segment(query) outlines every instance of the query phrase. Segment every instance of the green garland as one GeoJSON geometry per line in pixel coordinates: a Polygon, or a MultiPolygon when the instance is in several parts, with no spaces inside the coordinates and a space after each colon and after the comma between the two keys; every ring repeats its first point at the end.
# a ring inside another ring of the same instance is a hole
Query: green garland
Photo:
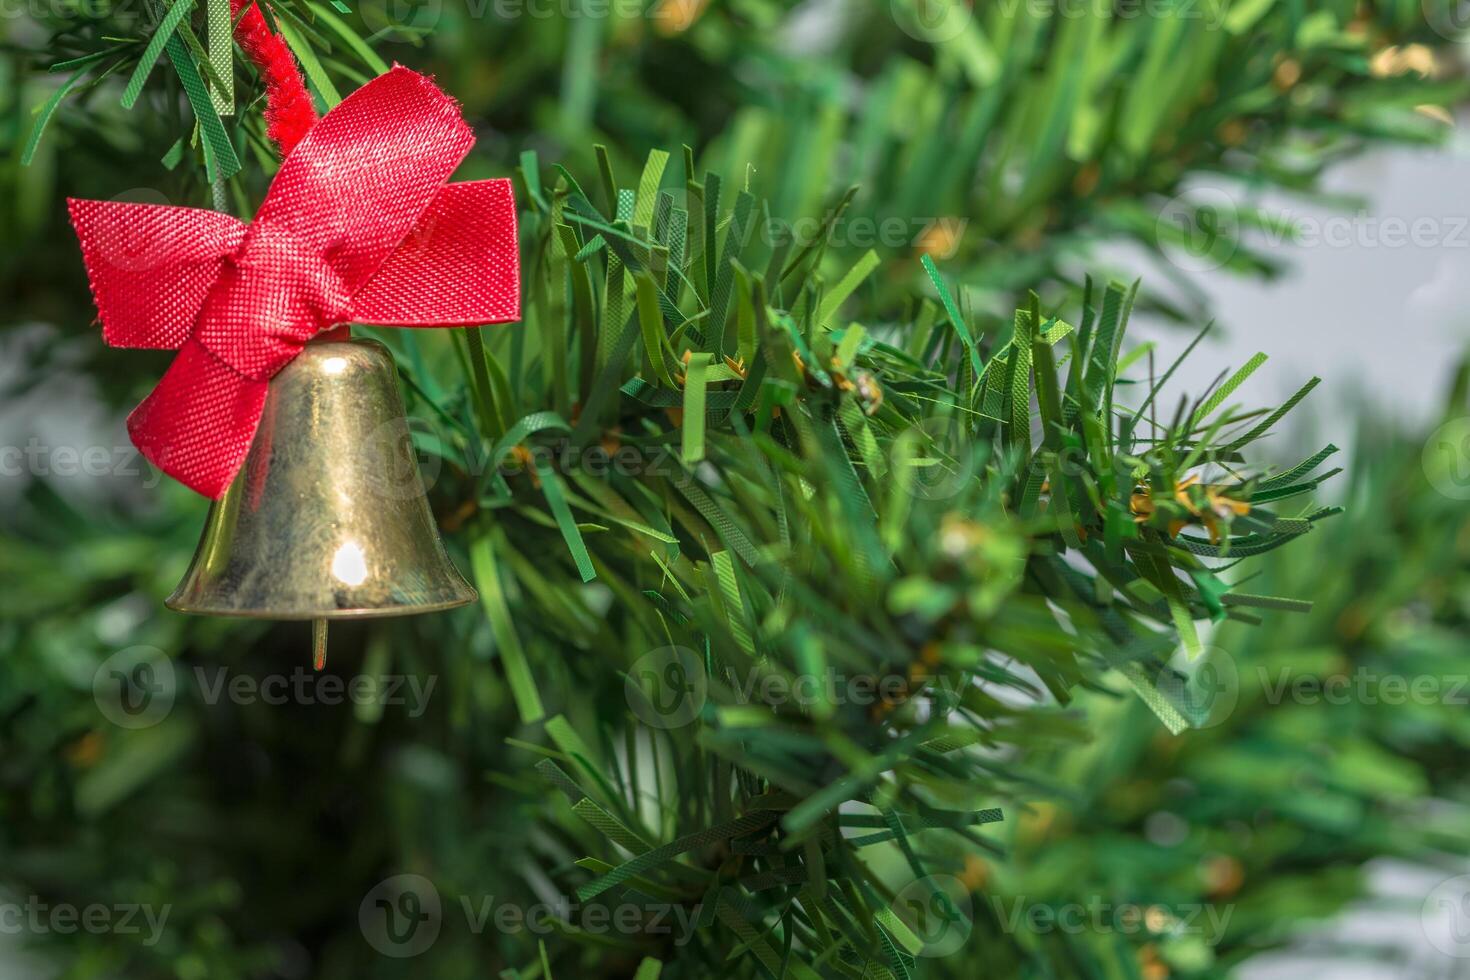
{"type": "MultiPolygon", "coordinates": [[[[1272,478],[1242,456],[1284,413],[1227,405],[1259,358],[1204,397],[1158,418],[1164,379],[1119,376],[1133,289],[1110,284],[1074,325],[1030,307],[1000,336],[984,334],[926,256],[936,299],[918,299],[913,322],[852,322],[841,313],[876,265],[865,260],[830,283],[819,274],[823,249],[767,249],[744,232],[761,205],[743,191],[725,212],[717,175],[670,190],[659,190],[667,155],[654,153],[633,191],[605,169],[602,193],[617,213],[603,214],[564,170],[546,187],[531,155],[523,166],[529,298],[525,331],[488,328],[460,350],[469,401],[434,400],[420,377],[421,413],[448,421],[429,441],[446,464],[436,489],[462,505],[476,577],[521,721],[551,741],[526,747],[587,828],[551,824],[581,869],[542,869],[576,899],[669,903],[699,917],[706,949],[741,947],[751,969],[909,975],[922,942],[891,909],[894,893],[869,866],[869,854],[897,846],[915,882],[963,868],[966,856],[996,849],[979,830],[1032,788],[996,754],[1084,735],[1063,707],[1117,671],[1171,732],[1202,720],[1202,706],[1166,661],[1179,642],[1198,651],[1196,620],[1254,620],[1249,607],[1291,603],[1231,589],[1211,566],[1274,548],[1308,532],[1330,509],[1280,515],[1281,502],[1317,486],[1310,474],[1332,448],[1272,478]],[[625,712],[566,691],[627,691],[625,712]],[[1124,408],[1121,385],[1138,390],[1137,409],[1124,408]],[[600,615],[592,594],[613,600],[600,615]]],[[[522,783],[528,808],[546,790],[522,783]]]]}

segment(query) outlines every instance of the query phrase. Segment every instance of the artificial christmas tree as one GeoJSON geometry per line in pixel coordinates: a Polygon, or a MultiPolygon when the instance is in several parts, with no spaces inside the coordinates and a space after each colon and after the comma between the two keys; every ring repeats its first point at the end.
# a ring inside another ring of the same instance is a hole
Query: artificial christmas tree
{"type": "MultiPolygon", "coordinates": [[[[288,2],[248,9],[300,59],[320,110],[387,67],[386,44],[461,97],[484,146],[461,176],[516,176],[525,316],[517,330],[360,331],[388,345],[400,365],[422,467],[447,545],[478,587],[481,605],[427,620],[343,629],[333,667],[386,681],[371,695],[332,708],[319,681],[277,705],[239,692],[279,674],[288,633],[172,617],[155,609],[185,565],[202,510],[180,489],[85,504],[34,484],[0,558],[25,591],[8,606],[0,724],[13,751],[3,772],[6,877],[52,902],[131,902],[171,910],[157,938],[116,932],[29,937],[74,973],[212,977],[968,975],[977,959],[1017,975],[1142,975],[1212,969],[1209,959],[1126,939],[1085,955],[986,921],[1011,884],[1004,847],[1074,775],[1076,745],[1179,744],[1214,711],[1190,658],[1212,641],[1200,622],[1249,622],[1313,597],[1296,579],[1277,595],[1242,579],[1329,514],[1310,500],[1326,451],[1295,461],[1259,443],[1312,386],[1273,410],[1236,407],[1256,361],[1181,400],[1167,367],[1125,333],[1136,289],[1079,282],[1080,248],[1118,233],[1161,248],[1157,206],[1197,170],[1229,166],[1261,181],[1306,188],[1327,160],[1372,139],[1433,140],[1444,125],[1415,108],[1456,98],[1456,82],[1373,70],[1370,54],[1435,36],[1416,10],[1232,4],[1214,26],[1182,17],[993,10],[944,37],[916,36],[880,11],[833,21],[826,60],[792,52],[788,3],[687,5],[684,17],[501,17],[443,5],[438,24],[388,20],[369,42],[333,4],[288,2]],[[140,695],[112,657],[142,644],[174,671],[168,709],[136,729],[108,722],[92,690],[140,695]],[[1146,736],[1105,723],[1088,691],[1142,705],[1146,736]]],[[[34,121],[11,102],[9,140],[33,165],[4,171],[17,247],[5,269],[27,309],[65,323],[91,363],[120,366],[88,333],[85,286],[34,274],[77,265],[60,231],[62,195],[104,197],[155,182],[171,202],[253,214],[275,168],[258,78],[217,36],[219,4],[194,12],[186,2],[64,23],[22,41],[64,80],[34,121]],[[131,176],[97,165],[111,153],[131,176]]],[[[130,367],[95,374],[119,403],[144,393],[157,374],[130,367]]],[[[1210,245],[1250,269],[1250,251],[1227,237],[1210,245]]],[[[1286,552],[1312,549],[1332,520],[1286,552]]]]}

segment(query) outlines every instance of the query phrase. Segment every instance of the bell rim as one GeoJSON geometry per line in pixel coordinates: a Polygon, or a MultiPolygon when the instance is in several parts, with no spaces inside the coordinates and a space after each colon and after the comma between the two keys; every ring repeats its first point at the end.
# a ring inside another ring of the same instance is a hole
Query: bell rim
{"type": "Polygon", "coordinates": [[[469,595],[432,603],[407,606],[334,608],[317,610],[296,610],[282,611],[258,609],[247,610],[185,605],[172,596],[164,600],[165,607],[181,614],[222,618],[266,620],[287,622],[321,620],[353,620],[398,617],[440,612],[472,604],[479,599],[478,591],[466,585],[469,595]]]}

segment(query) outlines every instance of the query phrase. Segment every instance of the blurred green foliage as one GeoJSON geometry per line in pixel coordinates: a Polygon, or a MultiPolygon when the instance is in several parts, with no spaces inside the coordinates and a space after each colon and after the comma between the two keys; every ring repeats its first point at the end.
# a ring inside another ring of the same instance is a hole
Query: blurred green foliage
{"type": "MultiPolygon", "coordinates": [[[[1176,975],[1214,975],[1261,951],[1305,934],[1304,923],[1328,917],[1366,894],[1362,866],[1377,858],[1418,864],[1435,880],[1448,875],[1445,856],[1466,854],[1470,792],[1461,760],[1467,741],[1465,638],[1470,606],[1470,509],[1425,480],[1425,435],[1364,417],[1345,497],[1347,513],[1302,547],[1283,551],[1251,586],[1273,593],[1311,595],[1316,605],[1308,616],[1274,616],[1266,629],[1223,627],[1215,634],[1199,688],[1211,710],[1208,726],[1177,739],[1160,732],[1147,712],[1125,697],[1090,705],[1089,717],[1109,734],[1083,750],[1052,754],[1042,766],[1060,789],[1059,797],[1012,826],[1013,862],[995,865],[995,891],[1037,903],[1083,901],[1094,895],[1168,913],[1138,935],[1152,947],[1149,957],[1176,975]],[[1227,928],[1214,933],[1203,916],[1185,926],[1179,910],[1229,912],[1227,928]]],[[[1411,962],[1413,947],[1341,934],[1316,939],[1317,956],[1378,964],[1385,974],[1416,975],[1438,961],[1444,976],[1458,976],[1450,959],[1411,962]]],[[[1110,936],[1078,941],[1050,935],[1059,958],[1095,963],[1107,957],[1110,936]]],[[[1463,367],[1446,399],[1444,419],[1463,418],[1470,407],[1463,367]]],[[[1389,912],[1408,924],[1418,919],[1422,897],[1389,912]]]]}

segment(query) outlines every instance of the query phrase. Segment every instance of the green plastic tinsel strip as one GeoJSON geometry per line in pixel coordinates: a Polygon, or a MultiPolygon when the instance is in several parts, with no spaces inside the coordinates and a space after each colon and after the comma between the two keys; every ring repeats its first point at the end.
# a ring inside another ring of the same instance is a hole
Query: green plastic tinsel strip
{"type": "Polygon", "coordinates": [[[183,137],[179,137],[171,146],[161,159],[160,161],[165,168],[171,171],[175,169],[182,160],[185,147],[185,142],[183,137]]]}
{"type": "Polygon", "coordinates": [[[704,230],[700,241],[702,248],[704,271],[703,290],[699,293],[706,305],[711,307],[718,273],[717,234],[722,182],[719,174],[707,173],[703,184],[704,222],[703,226],[704,230]]]}
{"type": "Polygon", "coordinates": [[[573,805],[573,810],[586,821],[610,840],[634,854],[641,854],[651,850],[651,846],[645,841],[610,814],[599,804],[584,796],[573,805]]]}
{"type": "Polygon", "coordinates": [[[638,318],[644,343],[645,352],[660,382],[668,389],[674,389],[676,384],[671,372],[662,316],[659,308],[656,285],[648,275],[638,275],[636,279],[636,298],[638,318]]]}
{"type": "Polygon", "coordinates": [[[498,467],[506,458],[514,447],[532,435],[542,431],[551,430],[570,432],[570,426],[559,414],[549,411],[539,411],[525,415],[510,427],[493,448],[487,466],[492,470],[498,467]]]}
{"type": "Polygon", "coordinates": [[[1293,598],[1228,592],[1220,597],[1224,605],[1262,608],[1304,613],[1310,612],[1314,606],[1311,601],[1293,598]]]}
{"type": "Polygon", "coordinates": [[[87,72],[87,66],[83,66],[65,80],[41,107],[30,135],[21,155],[21,164],[26,167],[31,163],[42,136],[57,107],[66,96],[87,72]]]}
{"type": "Polygon", "coordinates": [[[489,370],[488,355],[484,342],[482,327],[468,327],[462,332],[467,345],[472,385],[472,399],[476,408],[483,434],[491,440],[498,440],[506,433],[506,427],[489,370]]]}
{"type": "MultiPolygon", "coordinates": [[[[579,445],[585,445],[598,435],[600,430],[597,421],[605,403],[616,391],[623,364],[631,351],[639,331],[631,316],[620,326],[621,332],[612,348],[609,360],[596,374],[585,402],[572,439],[579,445]]],[[[604,320],[603,329],[612,329],[613,325],[604,320]]]]}
{"type": "Polygon", "coordinates": [[[1088,361],[1082,380],[1085,400],[1084,411],[1090,414],[1098,410],[1105,392],[1110,391],[1114,362],[1112,354],[1119,337],[1126,296],[1125,290],[1119,283],[1110,282],[1105,289],[1102,307],[1099,313],[1088,361]]]}
{"type": "Polygon", "coordinates": [[[756,810],[734,820],[690,834],[640,855],[621,865],[606,875],[584,884],[577,889],[578,901],[586,902],[634,876],[656,868],[691,850],[721,841],[745,835],[768,826],[779,818],[780,810],[756,810]]]}
{"type": "Polygon", "coordinates": [[[570,776],[551,759],[542,759],[534,765],[535,770],[565,795],[569,803],[574,804],[587,796],[570,776]]]}
{"type": "MultiPolygon", "coordinates": [[[[621,386],[621,393],[649,407],[660,408],[682,407],[684,403],[684,392],[677,387],[665,388],[652,385],[642,378],[635,376],[621,386]]],[[[706,392],[705,407],[707,417],[721,417],[733,408],[740,408],[739,393],[730,391],[706,392]]],[[[718,375],[721,365],[711,365],[711,369],[706,372],[706,386],[711,381],[722,380],[718,375]]]]}
{"type": "Polygon", "coordinates": [[[602,324],[597,341],[597,366],[600,371],[606,371],[612,360],[625,318],[625,265],[615,252],[609,251],[604,282],[604,294],[605,300],[602,324]]]}
{"type": "Polygon", "coordinates": [[[974,340],[958,307],[945,286],[932,257],[927,254],[922,257],[921,262],[936,290],[952,326],[960,337],[969,354],[972,367],[977,377],[984,372],[980,356],[974,340]]]}
{"type": "Polygon", "coordinates": [[[216,112],[204,83],[183,41],[175,34],[168,38],[165,48],[198,121],[203,135],[207,176],[211,182],[226,180],[238,173],[241,167],[232,142],[219,116],[216,112]]]}
{"type": "Polygon", "coordinates": [[[738,194],[730,228],[727,233],[711,297],[709,324],[708,331],[715,355],[723,355],[729,348],[725,336],[730,294],[734,280],[736,266],[747,245],[753,224],[751,217],[755,204],[755,196],[743,191],[738,194]]]}
{"type": "Polygon", "coordinates": [[[125,109],[132,109],[141,93],[147,77],[163,51],[165,45],[173,35],[179,24],[193,8],[193,0],[173,0],[147,44],[123,92],[121,103],[125,109]]]}
{"type": "Polygon", "coordinates": [[[777,977],[788,976],[797,980],[820,980],[820,976],[811,969],[803,960],[784,958],[778,955],[759,929],[752,924],[751,919],[759,920],[759,916],[752,910],[744,908],[745,903],[739,894],[730,888],[723,888],[716,900],[716,913],[725,924],[740,937],[743,946],[748,949],[771,975],[777,977]]]}
{"type": "Polygon", "coordinates": [[[488,533],[474,537],[470,547],[471,568],[496,644],[521,721],[528,724],[540,721],[546,714],[505,600],[494,555],[495,544],[488,533]]]}
{"type": "Polygon", "coordinates": [[[667,151],[655,149],[650,151],[639,183],[632,225],[641,234],[646,234],[651,228],[660,185],[670,155],[667,151]]]}
{"type": "Polygon", "coordinates": [[[1029,460],[1031,453],[1030,428],[1030,405],[1033,333],[1037,328],[1030,311],[1017,311],[1010,356],[1007,389],[1010,405],[1008,434],[1011,448],[1022,462],[1029,460]]]}
{"type": "MultiPolygon", "coordinates": [[[[316,20],[326,24],[358,57],[374,74],[383,74],[389,70],[389,66],[350,26],[323,4],[312,2],[310,6],[316,20]]],[[[334,2],[339,13],[350,13],[347,8],[334,2]]]]}
{"type": "Polygon", "coordinates": [[[819,325],[828,326],[842,304],[881,263],[876,251],[870,249],[823,298],[817,314],[817,321],[819,325]]]}
{"type": "Polygon", "coordinates": [[[230,0],[207,0],[207,36],[209,60],[218,83],[211,86],[212,102],[217,113],[222,116],[234,115],[233,27],[230,11],[230,0]]]}
{"type": "Polygon", "coordinates": [[[545,730],[559,748],[596,786],[605,799],[614,800],[619,798],[617,793],[602,772],[591,749],[566,719],[563,715],[556,715],[545,722],[545,730]]]}
{"type": "Polygon", "coordinates": [[[691,355],[688,363],[684,390],[681,455],[683,463],[690,465],[703,459],[705,455],[705,431],[706,427],[705,404],[707,379],[712,355],[708,353],[696,353],[691,355]]]}
{"type": "Polygon", "coordinates": [[[278,10],[276,19],[278,30],[300,62],[308,78],[329,109],[339,104],[342,99],[316,54],[310,43],[295,24],[289,10],[278,10]]]}
{"type": "Polygon", "coordinates": [[[736,643],[745,653],[754,656],[756,652],[746,621],[745,609],[733,562],[728,551],[713,552],[710,557],[725,609],[727,622],[736,643]]]}
{"type": "Polygon", "coordinates": [[[700,486],[685,473],[681,473],[674,479],[674,485],[711,525],[724,543],[753,568],[759,564],[759,552],[739,527],[700,486]]]}
{"type": "Polygon", "coordinates": [[[1192,417],[1189,425],[1191,429],[1210,415],[1267,360],[1267,354],[1258,351],[1250,360],[1237,371],[1201,405],[1192,417]]]}
{"type": "Polygon", "coordinates": [[[1293,467],[1258,484],[1257,489],[1262,490],[1269,490],[1285,486],[1289,486],[1292,482],[1310,472],[1339,450],[1334,444],[1329,444],[1317,453],[1293,467]]]}
{"type": "MultiPolygon", "coordinates": [[[[1190,722],[1156,685],[1156,680],[1138,661],[1138,657],[1149,656],[1156,652],[1151,644],[1161,642],[1155,638],[1136,636],[1124,617],[1114,608],[1102,604],[1093,594],[1086,577],[1059,556],[1053,555],[1046,560],[1070,587],[1076,599],[1092,607],[1112,643],[1103,646],[1103,652],[1113,666],[1120,671],[1138,696],[1172,734],[1178,734],[1191,726],[1190,722]]],[[[1089,560],[1096,564],[1104,561],[1103,555],[1094,543],[1083,548],[1089,560]]]]}
{"type": "Polygon", "coordinates": [[[582,581],[589,582],[597,577],[584,541],[566,500],[559,478],[544,457],[537,455],[534,460],[535,471],[555,521],[572,556],[582,581]]]}
{"type": "Polygon", "coordinates": [[[1313,377],[1299,389],[1284,403],[1259,424],[1227,445],[1221,448],[1221,452],[1228,453],[1242,448],[1265,434],[1315,388],[1322,380],[1317,377],[1313,377]]]}

